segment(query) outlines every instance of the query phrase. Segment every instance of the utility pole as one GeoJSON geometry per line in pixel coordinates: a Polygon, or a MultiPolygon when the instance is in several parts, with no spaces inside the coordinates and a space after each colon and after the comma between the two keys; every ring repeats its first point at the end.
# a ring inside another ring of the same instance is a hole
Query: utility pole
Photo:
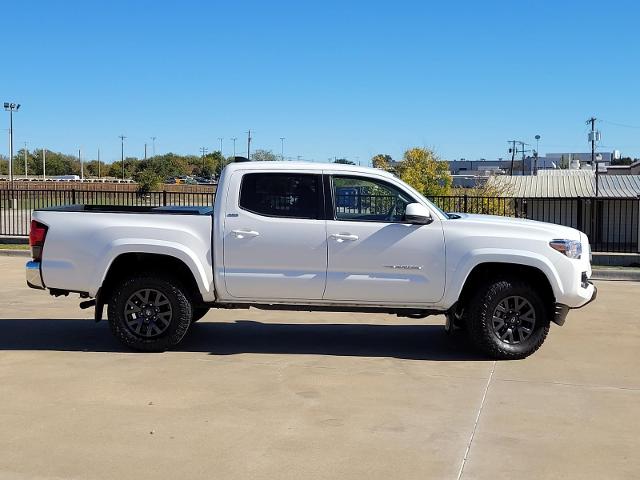
{"type": "Polygon", "coordinates": [[[150,137],[152,141],[152,153],[154,157],[156,155],[155,146],[155,141],[157,137],[155,136],[151,136],[153,137],[150,137]]]}
{"type": "Polygon", "coordinates": [[[81,156],[81,149],[79,149],[78,152],[78,159],[80,166],[80,171],[81,181],[84,181],[84,175],[83,164],[81,156]]]}
{"type": "Polygon", "coordinates": [[[46,150],[44,147],[42,150],[42,157],[43,175],[43,181],[46,181],[46,150]]]}
{"type": "Polygon", "coordinates": [[[280,137],[281,143],[281,160],[284,161],[284,143],[285,137],[280,137]]]}
{"type": "Polygon", "coordinates": [[[100,154],[100,150],[98,147],[97,151],[97,155],[98,171],[98,178],[101,178],[101,167],[100,154]]]}
{"type": "Polygon", "coordinates": [[[247,148],[247,159],[250,160],[250,155],[251,137],[251,130],[250,130],[246,133],[248,133],[247,148]]]}
{"type": "Polygon", "coordinates": [[[535,159],[532,173],[533,175],[537,175],[537,163],[539,156],[539,141],[541,137],[540,135],[535,135],[536,144],[536,148],[534,157],[535,159]]]}
{"type": "Polygon", "coordinates": [[[587,125],[591,124],[591,130],[588,136],[588,140],[591,144],[591,164],[592,168],[595,167],[595,176],[596,186],[595,191],[596,197],[598,197],[599,191],[599,170],[595,155],[595,149],[596,141],[600,141],[600,132],[595,130],[595,123],[597,119],[594,117],[590,117],[586,122],[587,125]]]}
{"type": "Polygon", "coordinates": [[[512,141],[508,141],[512,144],[512,147],[510,149],[512,155],[511,157],[511,161],[510,176],[513,176],[514,165],[515,153],[516,148],[515,147],[516,141],[514,140],[510,140],[512,141]]]}
{"type": "Polygon", "coordinates": [[[203,172],[205,168],[205,156],[207,152],[208,149],[205,147],[201,147],[200,149],[202,156],[202,168],[203,172]]]}
{"type": "Polygon", "coordinates": [[[125,171],[124,152],[124,141],[127,137],[123,135],[118,136],[121,140],[121,154],[122,174],[122,180],[125,180],[125,171]]]}
{"type": "Polygon", "coordinates": [[[28,177],[28,171],[27,152],[27,142],[24,142],[24,157],[25,175],[25,179],[29,178],[28,177]]]}

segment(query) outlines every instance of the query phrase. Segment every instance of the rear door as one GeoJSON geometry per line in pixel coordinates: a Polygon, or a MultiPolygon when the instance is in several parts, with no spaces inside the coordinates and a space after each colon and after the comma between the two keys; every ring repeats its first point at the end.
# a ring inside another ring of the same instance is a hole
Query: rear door
{"type": "Polygon", "coordinates": [[[440,300],[444,293],[445,275],[445,251],[443,231],[440,219],[435,215],[430,225],[414,225],[404,222],[404,212],[407,204],[420,201],[388,179],[359,175],[333,174],[330,181],[330,190],[332,198],[332,219],[327,220],[328,254],[328,267],[325,300],[390,304],[431,303],[440,300]]]}
{"type": "Polygon", "coordinates": [[[327,258],[326,224],[323,207],[322,174],[302,171],[297,173],[285,172],[258,172],[246,171],[237,171],[231,176],[224,218],[224,276],[227,292],[234,297],[260,300],[321,299],[325,287],[327,258]]]}

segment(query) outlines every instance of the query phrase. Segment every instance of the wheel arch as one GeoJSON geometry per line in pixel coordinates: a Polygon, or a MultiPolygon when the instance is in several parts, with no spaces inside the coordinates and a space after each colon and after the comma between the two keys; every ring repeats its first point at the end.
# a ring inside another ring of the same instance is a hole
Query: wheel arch
{"type": "MultiPolygon", "coordinates": [[[[170,272],[167,276],[177,279],[186,289],[194,304],[198,305],[204,302],[198,283],[192,271],[184,261],[174,256],[163,254],[140,252],[128,252],[119,255],[113,259],[106,271],[97,296],[97,306],[101,309],[103,304],[107,302],[117,282],[135,272],[170,272]]],[[[98,308],[96,308],[96,318],[98,321],[98,308]]]]}
{"type": "Polygon", "coordinates": [[[492,279],[514,277],[531,281],[537,286],[539,286],[539,291],[545,301],[551,306],[555,304],[555,296],[552,284],[546,273],[539,268],[535,266],[514,263],[498,262],[484,262],[476,265],[468,274],[465,280],[457,300],[456,305],[464,305],[470,298],[478,286],[484,284],[492,279]]]}

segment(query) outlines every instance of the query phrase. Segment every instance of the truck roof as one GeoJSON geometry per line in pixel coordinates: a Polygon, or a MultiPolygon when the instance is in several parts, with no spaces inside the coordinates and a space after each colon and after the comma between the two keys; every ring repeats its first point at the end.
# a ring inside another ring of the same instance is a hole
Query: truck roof
{"type": "Polygon", "coordinates": [[[302,169],[307,170],[315,170],[319,171],[326,170],[365,173],[373,173],[390,177],[394,175],[381,169],[369,167],[363,167],[354,165],[334,163],[324,163],[297,161],[251,161],[249,162],[243,162],[231,163],[225,168],[231,171],[240,170],[250,170],[257,169],[262,170],[266,169],[279,170],[302,169]]]}

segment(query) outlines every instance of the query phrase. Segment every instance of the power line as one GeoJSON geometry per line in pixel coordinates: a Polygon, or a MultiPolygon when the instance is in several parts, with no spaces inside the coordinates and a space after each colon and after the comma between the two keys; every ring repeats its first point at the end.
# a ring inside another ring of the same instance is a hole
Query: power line
{"type": "Polygon", "coordinates": [[[598,119],[598,121],[604,123],[620,127],[636,129],[640,129],[640,126],[631,125],[614,122],[609,121],[601,119],[598,119]]]}

